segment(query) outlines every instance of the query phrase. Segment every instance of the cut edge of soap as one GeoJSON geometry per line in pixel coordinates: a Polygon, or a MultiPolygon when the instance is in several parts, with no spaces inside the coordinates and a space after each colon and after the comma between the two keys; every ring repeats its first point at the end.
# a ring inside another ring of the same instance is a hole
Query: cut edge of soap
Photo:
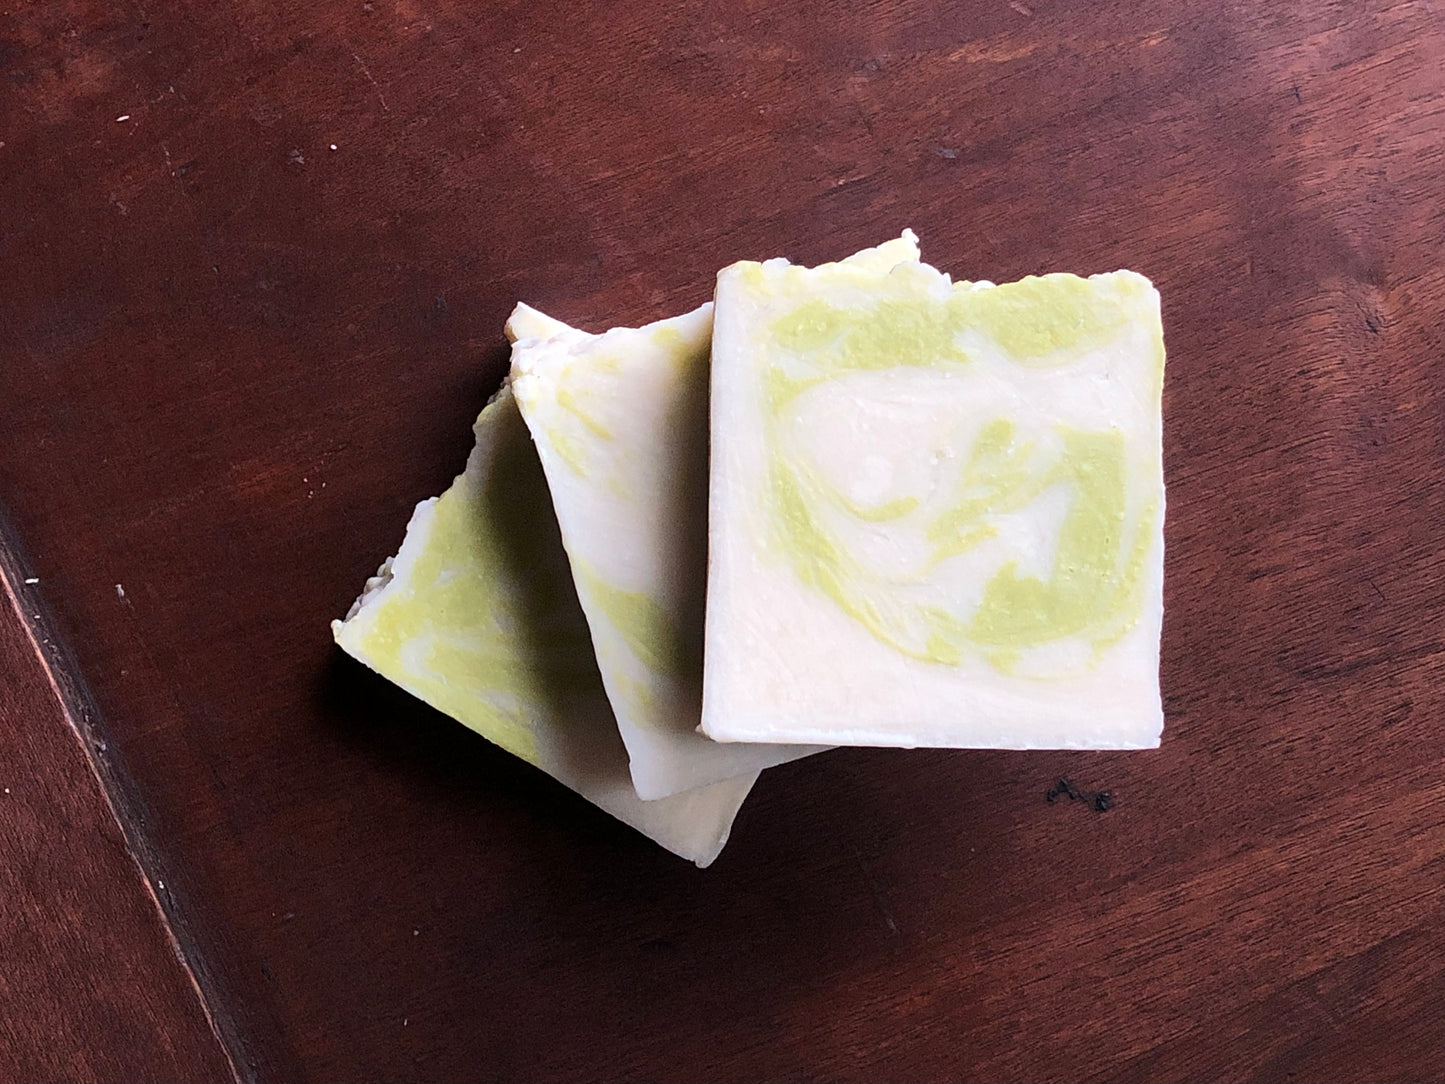
{"type": "Polygon", "coordinates": [[[825,732],[802,726],[780,726],[773,724],[755,727],[730,723],[728,734],[711,739],[720,743],[745,742],[770,742],[784,744],[812,744],[826,742],[838,747],[890,748],[915,749],[923,748],[1028,751],[1136,751],[1160,748],[1164,721],[1161,716],[1157,726],[1151,728],[1152,737],[1135,741],[1111,739],[1061,743],[1012,740],[934,740],[922,735],[871,730],[865,727],[849,729],[830,729],[825,732]]]}

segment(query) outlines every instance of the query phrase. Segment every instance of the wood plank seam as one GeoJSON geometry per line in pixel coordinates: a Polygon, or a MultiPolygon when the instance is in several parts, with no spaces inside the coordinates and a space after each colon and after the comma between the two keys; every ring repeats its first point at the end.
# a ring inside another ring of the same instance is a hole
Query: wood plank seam
{"type": "Polygon", "coordinates": [[[126,850],[160,918],[164,933],[194,991],[202,1012],[218,1042],[236,1084],[253,1084],[254,1074],[242,1072],[244,1043],[230,1016],[221,1009],[218,987],[174,894],[165,889],[166,872],[163,857],[147,829],[143,801],[109,741],[92,693],[48,614],[28,558],[4,506],[0,502],[0,586],[23,627],[59,707],[100,787],[102,797],[126,844],[126,850]]]}

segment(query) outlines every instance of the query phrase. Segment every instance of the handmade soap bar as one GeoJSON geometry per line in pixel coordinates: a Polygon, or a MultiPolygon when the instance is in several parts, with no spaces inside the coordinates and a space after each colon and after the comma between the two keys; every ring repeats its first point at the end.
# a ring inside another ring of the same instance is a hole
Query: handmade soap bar
{"type": "Polygon", "coordinates": [[[617,328],[596,336],[550,322],[538,328],[539,312],[519,307],[508,327],[513,336],[512,387],[539,453],[602,677],[630,758],[632,780],[641,798],[656,799],[807,755],[810,747],[714,743],[697,733],[701,700],[703,605],[706,561],[707,391],[711,304],[685,315],[636,329],[617,328]],[[526,335],[529,330],[551,331],[545,338],[526,335]]]}
{"type": "MultiPolygon", "coordinates": [[[[688,314],[635,329],[617,328],[596,336],[573,329],[522,305],[507,324],[513,340],[513,390],[538,448],[605,685],[630,755],[633,780],[640,796],[653,799],[816,752],[814,747],[715,743],[700,735],[704,595],[707,557],[708,378],[713,306],[709,303],[688,314]]],[[[850,257],[851,264],[881,273],[899,262],[917,259],[916,239],[910,235],[850,257]]]]}
{"type": "Polygon", "coordinates": [[[838,264],[811,269],[773,261],[735,264],[721,272],[717,284],[711,396],[710,554],[703,731],[718,741],[824,742],[837,744],[1027,748],[1132,748],[1157,746],[1162,728],[1158,675],[1164,515],[1160,416],[1164,355],[1158,295],[1146,278],[1124,271],[1087,278],[1053,274],[1009,284],[958,283],[918,262],[883,270],[838,264]]]}
{"type": "Polygon", "coordinates": [[[334,638],[343,649],[393,682],[547,773],[675,853],[706,867],[722,849],[737,811],[757,776],[749,774],[658,801],[641,801],[632,786],[626,756],[599,676],[547,495],[544,477],[510,390],[505,387],[476,420],[476,444],[463,473],[443,495],[418,505],[398,554],[384,564],[344,621],[333,622],[334,638]]]}

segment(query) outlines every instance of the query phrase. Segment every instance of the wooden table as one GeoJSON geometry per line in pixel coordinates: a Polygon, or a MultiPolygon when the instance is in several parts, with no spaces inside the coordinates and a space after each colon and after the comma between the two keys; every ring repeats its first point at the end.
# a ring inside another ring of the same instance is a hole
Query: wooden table
{"type": "Polygon", "coordinates": [[[231,4],[13,0],[0,17],[0,490],[6,603],[0,654],[0,1077],[6,1080],[1073,1081],[1445,1080],[1445,696],[1445,11],[1438,2],[1144,3],[522,3],[404,0],[231,4]],[[413,503],[444,488],[468,453],[469,423],[505,368],[501,320],[519,298],[591,329],[671,315],[708,297],[715,269],[740,257],[832,258],[915,227],[929,259],[963,278],[1134,267],[1161,287],[1170,357],[1165,399],[1169,506],[1162,750],[1134,755],[843,750],[766,773],[716,867],[699,873],[338,655],[327,628],[398,540],[413,503]],[[1116,797],[1109,813],[1044,795],[1061,776],[1116,797]]]}

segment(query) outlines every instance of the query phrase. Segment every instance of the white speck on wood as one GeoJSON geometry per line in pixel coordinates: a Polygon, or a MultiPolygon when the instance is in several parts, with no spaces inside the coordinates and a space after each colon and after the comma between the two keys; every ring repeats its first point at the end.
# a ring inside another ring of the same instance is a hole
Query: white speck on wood
{"type": "Polygon", "coordinates": [[[24,580],[24,584],[31,585],[37,584],[40,582],[38,577],[29,577],[24,580]]]}
{"type": "Polygon", "coordinates": [[[131,118],[130,114],[122,114],[117,117],[116,120],[117,123],[121,123],[129,121],[131,118]]]}

